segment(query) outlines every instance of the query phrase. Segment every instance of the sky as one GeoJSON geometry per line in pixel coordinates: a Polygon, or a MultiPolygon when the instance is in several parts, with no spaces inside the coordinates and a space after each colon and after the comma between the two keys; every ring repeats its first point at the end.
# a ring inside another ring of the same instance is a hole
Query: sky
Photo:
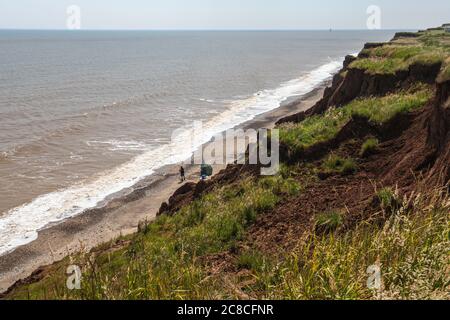
{"type": "Polygon", "coordinates": [[[365,29],[369,15],[366,9],[373,4],[380,8],[380,25],[382,29],[418,29],[437,26],[450,21],[450,0],[285,0],[116,0],[0,0],[0,29],[66,29],[68,17],[67,8],[72,5],[80,7],[80,29],[174,29],[178,30],[205,29],[327,29],[365,29]]]}

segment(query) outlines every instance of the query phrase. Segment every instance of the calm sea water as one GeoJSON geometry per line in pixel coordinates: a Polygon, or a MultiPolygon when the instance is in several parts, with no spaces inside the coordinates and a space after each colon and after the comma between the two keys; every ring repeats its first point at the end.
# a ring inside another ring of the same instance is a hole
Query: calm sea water
{"type": "Polygon", "coordinates": [[[332,32],[156,32],[138,31],[128,32],[0,31],[0,255],[34,239],[37,231],[51,222],[60,221],[95,205],[109,195],[132,185],[163,165],[182,160],[192,151],[181,144],[176,155],[170,152],[172,130],[190,125],[193,120],[202,120],[208,129],[205,140],[212,134],[236,125],[277,107],[289,97],[303,95],[322,83],[338,70],[345,55],[358,52],[366,41],[387,41],[395,32],[344,31],[332,32]]]}

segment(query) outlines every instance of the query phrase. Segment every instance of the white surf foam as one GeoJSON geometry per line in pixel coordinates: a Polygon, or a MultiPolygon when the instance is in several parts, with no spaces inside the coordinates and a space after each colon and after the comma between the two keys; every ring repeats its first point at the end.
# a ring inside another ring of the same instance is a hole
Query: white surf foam
{"type": "MultiPolygon", "coordinates": [[[[9,252],[38,238],[38,231],[49,225],[77,215],[88,209],[95,207],[111,195],[131,187],[144,178],[154,173],[156,169],[165,165],[178,163],[190,157],[194,151],[204,143],[208,142],[214,135],[242,123],[250,120],[259,115],[277,108],[289,97],[305,95],[330,78],[340,68],[342,61],[332,61],[297,79],[284,83],[278,88],[259,92],[248,98],[231,102],[227,110],[204,124],[202,136],[193,144],[187,144],[185,139],[189,133],[181,134],[174,142],[147,150],[132,160],[110,171],[104,172],[90,180],[62,190],[43,195],[24,205],[12,209],[0,216],[0,256],[9,252]]],[[[121,148],[138,148],[142,146],[135,143],[125,143],[121,142],[121,148]]],[[[116,141],[110,141],[108,144],[118,147],[116,141]]]]}
{"type": "Polygon", "coordinates": [[[146,151],[150,148],[144,143],[139,141],[130,140],[132,141],[127,141],[112,139],[114,140],[100,141],[95,140],[89,141],[87,141],[86,144],[91,147],[105,147],[110,151],[146,151]]]}

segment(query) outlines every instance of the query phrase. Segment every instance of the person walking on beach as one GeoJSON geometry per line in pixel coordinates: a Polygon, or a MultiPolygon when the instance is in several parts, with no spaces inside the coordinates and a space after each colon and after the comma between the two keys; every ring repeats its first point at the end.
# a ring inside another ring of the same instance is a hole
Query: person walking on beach
{"type": "Polygon", "coordinates": [[[179,171],[180,173],[180,178],[181,182],[184,182],[186,180],[185,175],[185,171],[183,167],[184,166],[181,166],[179,171]]]}

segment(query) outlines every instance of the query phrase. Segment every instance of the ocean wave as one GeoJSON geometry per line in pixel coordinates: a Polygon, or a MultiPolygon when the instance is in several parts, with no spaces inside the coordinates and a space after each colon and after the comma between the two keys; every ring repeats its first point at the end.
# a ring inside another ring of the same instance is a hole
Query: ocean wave
{"type": "Polygon", "coordinates": [[[197,99],[202,102],[209,103],[217,103],[217,101],[212,99],[201,98],[197,99]]]}
{"type": "Polygon", "coordinates": [[[103,144],[110,148],[132,148],[136,150],[141,147],[144,152],[128,162],[89,180],[70,187],[40,196],[29,203],[12,209],[0,216],[0,255],[10,252],[19,246],[29,243],[38,237],[38,231],[49,225],[80,214],[86,210],[97,206],[110,196],[133,186],[144,178],[149,176],[162,166],[181,162],[190,157],[195,150],[203,144],[207,142],[216,134],[252,119],[259,115],[277,108],[290,97],[304,95],[310,92],[329,79],[339,70],[342,61],[332,61],[296,79],[281,84],[277,89],[263,90],[249,97],[230,102],[226,111],[216,116],[203,125],[202,135],[192,143],[185,143],[191,133],[189,128],[183,131],[170,143],[151,148],[135,141],[91,141],[91,143],[103,144]]]}
{"type": "Polygon", "coordinates": [[[9,159],[15,152],[15,148],[14,150],[4,151],[0,151],[0,161],[6,160],[10,160],[9,159]]]}
{"type": "Polygon", "coordinates": [[[139,141],[129,140],[131,141],[118,140],[113,139],[113,140],[100,141],[94,140],[85,142],[90,147],[94,147],[105,148],[111,151],[145,151],[149,149],[149,146],[145,143],[139,141]]]}

